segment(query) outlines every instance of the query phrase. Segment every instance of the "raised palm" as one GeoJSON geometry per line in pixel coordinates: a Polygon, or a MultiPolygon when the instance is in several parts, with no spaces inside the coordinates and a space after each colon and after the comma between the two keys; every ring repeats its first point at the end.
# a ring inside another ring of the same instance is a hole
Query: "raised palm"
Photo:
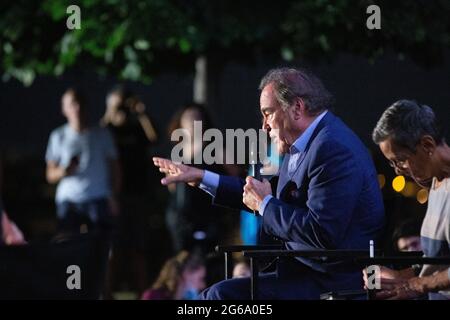
{"type": "Polygon", "coordinates": [[[202,181],[203,177],[204,171],[200,169],[182,164],[177,164],[167,159],[156,157],[153,158],[154,165],[158,167],[160,172],[166,173],[166,177],[161,180],[162,185],[167,185],[173,183],[184,182],[190,184],[188,185],[196,186],[202,181]]]}

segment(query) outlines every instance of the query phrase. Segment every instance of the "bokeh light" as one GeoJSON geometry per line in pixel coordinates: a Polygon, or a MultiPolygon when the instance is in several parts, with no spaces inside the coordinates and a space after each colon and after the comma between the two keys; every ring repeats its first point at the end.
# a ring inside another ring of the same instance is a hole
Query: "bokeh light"
{"type": "Polygon", "coordinates": [[[428,190],[426,189],[422,189],[418,191],[416,196],[417,200],[420,204],[425,204],[428,200],[428,190]]]}
{"type": "Polygon", "coordinates": [[[378,174],[378,180],[380,188],[381,189],[385,186],[386,180],[385,176],[382,174],[378,174]]]}
{"type": "Polygon", "coordinates": [[[393,179],[392,184],[393,189],[397,192],[401,192],[404,189],[406,184],[406,180],[405,180],[404,176],[397,176],[393,179]]]}
{"type": "Polygon", "coordinates": [[[405,185],[405,186],[401,192],[403,196],[408,197],[415,197],[417,193],[419,188],[418,185],[413,182],[409,181],[407,181],[405,185]]]}

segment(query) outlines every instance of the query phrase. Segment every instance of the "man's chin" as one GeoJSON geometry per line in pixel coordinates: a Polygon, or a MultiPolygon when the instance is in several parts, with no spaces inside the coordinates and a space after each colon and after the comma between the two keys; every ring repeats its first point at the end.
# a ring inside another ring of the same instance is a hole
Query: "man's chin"
{"type": "Polygon", "coordinates": [[[287,145],[284,143],[278,140],[277,141],[277,150],[280,155],[282,155],[288,153],[289,149],[288,145],[287,145]]]}
{"type": "Polygon", "coordinates": [[[425,179],[421,179],[413,178],[417,184],[425,188],[431,188],[433,180],[433,178],[425,179]]]}

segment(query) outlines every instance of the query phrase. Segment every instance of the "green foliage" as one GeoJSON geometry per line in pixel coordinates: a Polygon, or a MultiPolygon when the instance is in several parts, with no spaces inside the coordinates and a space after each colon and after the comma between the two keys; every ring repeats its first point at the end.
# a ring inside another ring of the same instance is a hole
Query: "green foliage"
{"type": "Polygon", "coordinates": [[[450,10],[450,2],[446,0],[384,1],[318,0],[289,1],[285,0],[274,1],[192,0],[83,0],[78,1],[58,0],[44,0],[40,2],[25,0],[14,0],[0,6],[0,62],[3,79],[16,78],[29,86],[37,74],[60,75],[69,68],[76,67],[90,68],[126,79],[147,82],[151,81],[151,76],[163,70],[183,70],[192,71],[195,57],[201,54],[220,56],[223,63],[228,59],[253,59],[257,52],[274,55],[289,61],[296,59],[320,60],[333,58],[337,53],[348,52],[366,57],[372,61],[388,51],[397,52],[400,58],[407,56],[422,64],[428,65],[441,62],[444,52],[450,41],[450,29],[447,17],[450,10]],[[366,29],[366,7],[374,2],[382,8],[382,30],[370,30],[366,29]],[[67,15],[66,10],[70,4],[77,4],[81,9],[81,30],[69,30],[66,26],[67,15]]]}

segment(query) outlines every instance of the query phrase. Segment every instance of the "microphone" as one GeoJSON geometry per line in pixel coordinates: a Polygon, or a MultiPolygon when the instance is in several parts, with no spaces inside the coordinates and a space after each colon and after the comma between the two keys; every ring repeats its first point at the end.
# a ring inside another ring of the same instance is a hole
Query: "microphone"
{"type": "MultiPolygon", "coordinates": [[[[257,154],[258,154],[255,147],[255,145],[252,141],[250,148],[250,166],[251,170],[250,175],[254,178],[260,181],[262,181],[261,176],[261,171],[260,173],[261,166],[259,162],[258,161],[257,154]]],[[[253,209],[253,213],[256,217],[259,214],[254,210],[253,209]]]]}
{"type": "Polygon", "coordinates": [[[250,160],[251,172],[251,176],[260,181],[262,181],[261,176],[261,165],[258,161],[257,153],[255,149],[255,144],[252,142],[250,149],[250,160]]]}

